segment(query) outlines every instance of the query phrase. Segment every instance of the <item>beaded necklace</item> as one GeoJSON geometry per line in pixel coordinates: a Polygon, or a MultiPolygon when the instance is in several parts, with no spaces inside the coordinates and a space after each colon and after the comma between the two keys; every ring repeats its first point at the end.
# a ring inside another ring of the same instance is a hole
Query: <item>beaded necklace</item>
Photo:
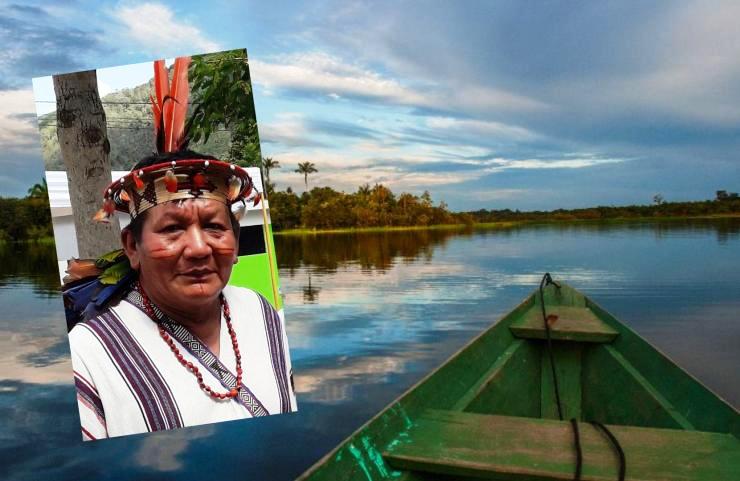
{"type": "MultiPolygon", "coordinates": [[[[220,296],[220,302],[232,344],[236,360],[236,387],[225,393],[220,393],[216,392],[204,383],[202,374],[198,368],[191,361],[186,361],[173,340],[169,335],[165,329],[163,323],[157,322],[159,334],[168,345],[180,363],[196,377],[200,388],[207,394],[215,399],[226,399],[235,398],[238,394],[242,381],[241,355],[239,350],[235,332],[232,326],[229,305],[222,293],[220,296]]],[[[142,297],[144,306],[149,316],[153,319],[157,319],[153,304],[139,283],[137,287],[142,297]]]]}

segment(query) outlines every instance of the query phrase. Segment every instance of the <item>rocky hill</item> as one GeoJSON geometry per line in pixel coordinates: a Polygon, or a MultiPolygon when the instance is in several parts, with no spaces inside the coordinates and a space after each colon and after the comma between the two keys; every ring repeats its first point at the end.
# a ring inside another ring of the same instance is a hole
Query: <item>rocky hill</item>
{"type": "MultiPolygon", "coordinates": [[[[111,93],[101,98],[106,115],[108,136],[111,147],[110,158],[113,170],[128,170],[140,159],[155,151],[152,117],[149,95],[153,92],[153,78],[150,81],[136,87],[111,93]]],[[[52,112],[39,117],[39,127],[46,170],[64,170],[56,132],[56,113],[52,112]]],[[[225,158],[230,146],[230,133],[226,131],[218,131],[213,133],[207,144],[191,144],[190,148],[199,152],[225,158]]]]}

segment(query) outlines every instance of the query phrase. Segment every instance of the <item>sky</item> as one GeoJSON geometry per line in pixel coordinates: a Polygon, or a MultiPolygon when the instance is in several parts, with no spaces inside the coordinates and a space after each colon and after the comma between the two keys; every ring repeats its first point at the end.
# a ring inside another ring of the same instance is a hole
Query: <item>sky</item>
{"type": "MultiPolygon", "coordinates": [[[[449,2],[435,1],[205,2],[75,1],[8,3],[0,4],[0,135],[0,196],[22,196],[43,174],[31,78],[59,73],[124,65],[211,51],[247,47],[263,153],[283,165],[270,173],[277,186],[303,192],[303,176],[294,172],[298,162],[312,161],[320,172],[309,177],[309,187],[327,185],[350,193],[363,183],[384,183],[395,192],[430,193],[436,201],[444,200],[452,210],[499,209],[546,209],[650,203],[657,193],[669,201],[713,199],[716,189],[740,192],[740,3],[728,1],[588,2],[449,2]]],[[[113,76],[100,85],[103,93],[119,88],[113,76]]]]}

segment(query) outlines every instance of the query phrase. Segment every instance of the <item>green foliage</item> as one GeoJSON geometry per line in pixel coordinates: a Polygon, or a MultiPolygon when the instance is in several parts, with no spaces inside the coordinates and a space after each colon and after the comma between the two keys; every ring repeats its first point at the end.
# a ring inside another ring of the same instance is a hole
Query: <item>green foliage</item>
{"type": "Polygon", "coordinates": [[[47,199],[40,197],[29,197],[21,199],[15,198],[0,198],[0,241],[8,241],[12,242],[21,241],[38,240],[52,236],[51,217],[47,199]]]}
{"type": "Polygon", "coordinates": [[[121,260],[125,255],[123,249],[116,249],[103,255],[96,259],[95,263],[97,268],[104,269],[117,262],[121,260]]]}
{"type": "Polygon", "coordinates": [[[41,183],[34,184],[34,185],[28,189],[28,196],[32,198],[43,198],[48,197],[48,187],[47,182],[45,177],[43,177],[41,183]]]}
{"type": "Polygon", "coordinates": [[[107,267],[99,277],[101,283],[110,285],[115,284],[121,280],[131,269],[129,259],[124,255],[119,261],[107,267]]]}
{"type": "Polygon", "coordinates": [[[220,129],[226,129],[231,132],[230,145],[228,153],[229,160],[242,166],[260,166],[261,160],[259,141],[249,69],[246,50],[241,49],[218,53],[193,56],[189,73],[193,110],[188,122],[192,142],[208,141],[211,135],[220,129]]]}
{"type": "Polygon", "coordinates": [[[275,229],[280,230],[297,228],[320,229],[397,226],[412,226],[440,224],[472,224],[471,215],[450,213],[444,203],[434,207],[429,192],[420,197],[404,192],[398,197],[385,186],[377,184],[371,188],[369,185],[361,186],[356,193],[350,194],[336,191],[329,187],[317,187],[299,197],[294,192],[275,192],[269,197],[272,222],[275,229]]]}
{"type": "Polygon", "coordinates": [[[293,229],[301,226],[301,200],[294,192],[283,192],[277,191],[269,195],[270,209],[270,215],[273,227],[277,230],[286,229],[293,229]]]}

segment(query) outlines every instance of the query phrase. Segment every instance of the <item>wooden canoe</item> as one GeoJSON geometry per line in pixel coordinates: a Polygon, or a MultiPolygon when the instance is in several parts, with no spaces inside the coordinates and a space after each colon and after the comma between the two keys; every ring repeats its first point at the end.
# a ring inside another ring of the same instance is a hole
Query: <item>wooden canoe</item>
{"type": "Polygon", "coordinates": [[[623,324],[573,288],[563,284],[545,286],[543,293],[547,314],[558,316],[550,329],[552,349],[548,351],[539,293],[536,292],[383,410],[298,478],[302,481],[457,480],[463,479],[530,480],[574,480],[576,453],[572,418],[576,419],[582,456],[581,480],[617,481],[620,462],[613,443],[590,420],[605,424],[625,453],[626,480],[740,481],[740,414],[623,324]],[[554,393],[550,351],[555,361],[564,422],[559,419],[554,393]]]}

